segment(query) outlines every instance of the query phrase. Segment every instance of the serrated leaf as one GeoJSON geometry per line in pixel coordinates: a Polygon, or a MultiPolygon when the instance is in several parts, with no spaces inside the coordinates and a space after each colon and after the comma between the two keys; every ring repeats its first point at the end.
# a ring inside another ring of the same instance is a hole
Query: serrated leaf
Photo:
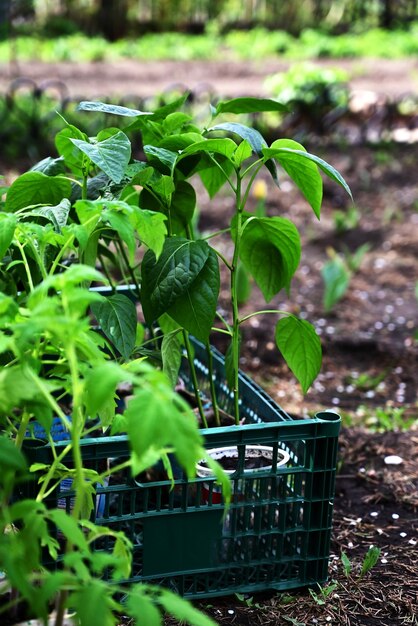
{"type": "Polygon", "coordinates": [[[145,112],[138,110],[122,106],[105,103],[97,101],[81,101],[78,105],[76,110],[81,111],[85,111],[96,112],[128,117],[148,116],[152,116],[154,114],[151,112],[145,112]]]}
{"type": "Polygon", "coordinates": [[[143,463],[144,458],[151,459],[154,464],[159,457],[168,448],[173,448],[177,459],[185,469],[189,477],[195,476],[195,465],[201,453],[201,439],[194,413],[184,400],[177,396],[169,386],[164,375],[158,383],[154,380],[153,385],[148,388],[143,387],[137,390],[134,397],[130,401],[125,412],[127,429],[130,445],[137,458],[139,464],[143,463]]]}
{"type": "Polygon", "coordinates": [[[48,511],[48,518],[58,527],[68,540],[80,550],[88,551],[88,545],[85,537],[76,520],[72,516],[67,514],[63,509],[52,509],[48,511]]]}
{"type": "Polygon", "coordinates": [[[131,144],[129,139],[121,130],[106,139],[97,142],[93,144],[82,140],[70,138],[70,141],[80,150],[89,157],[90,160],[106,174],[107,174],[112,181],[116,183],[120,183],[123,177],[131,156],[131,144]]]}
{"type": "Polygon", "coordinates": [[[126,605],[127,612],[130,617],[134,618],[136,626],[162,626],[162,618],[160,612],[154,603],[151,597],[142,592],[142,590],[138,588],[134,588],[128,592],[127,596],[126,605]]]}
{"type": "Polygon", "coordinates": [[[220,101],[217,105],[215,111],[215,115],[218,115],[222,113],[229,113],[240,114],[244,113],[267,112],[271,111],[286,112],[288,111],[288,107],[275,100],[255,97],[240,97],[224,101],[220,101]]]}
{"type": "Polygon", "coordinates": [[[87,579],[89,580],[84,580],[82,585],[79,585],[76,592],[71,593],[69,599],[70,606],[74,609],[81,626],[113,626],[117,623],[116,618],[111,610],[112,600],[107,584],[102,581],[92,578],[87,579]]]}
{"type": "Polygon", "coordinates": [[[320,370],[322,359],[322,351],[320,339],[312,325],[306,321],[296,318],[292,315],[279,320],[276,326],[275,337],[276,343],[287,364],[301,385],[303,392],[306,393],[310,386],[317,376],[320,370]]]}
{"type": "Polygon", "coordinates": [[[240,257],[244,266],[253,277],[263,294],[267,302],[283,288],[289,290],[291,280],[299,264],[301,252],[299,233],[291,221],[285,218],[273,217],[271,218],[251,218],[246,224],[241,238],[240,257]]]}
{"type": "Polygon", "coordinates": [[[185,294],[204,266],[209,255],[209,247],[205,241],[192,241],[179,237],[170,237],[165,240],[163,250],[158,261],[153,252],[149,251],[144,255],[142,266],[142,285],[141,296],[145,318],[150,323],[157,319],[171,307],[179,297],[185,294]]]}
{"type": "Polygon", "coordinates": [[[5,206],[5,211],[14,212],[27,206],[43,204],[56,205],[60,203],[63,198],[69,198],[71,194],[71,182],[59,176],[56,177],[48,176],[40,172],[27,172],[16,179],[9,189],[7,194],[5,206]]]}
{"type": "Polygon", "coordinates": [[[137,317],[136,308],[133,302],[126,296],[119,294],[115,294],[92,304],[91,308],[102,330],[106,336],[125,359],[128,360],[135,346],[136,337],[137,317]]]}
{"type": "Polygon", "coordinates": [[[115,407],[115,398],[116,388],[119,383],[127,380],[127,375],[116,363],[109,361],[95,367],[88,371],[86,378],[86,383],[85,390],[86,396],[85,400],[87,412],[92,419],[106,407],[109,402],[113,402],[113,407],[115,407]]]}
{"type": "Polygon", "coordinates": [[[182,598],[176,594],[165,589],[161,588],[158,598],[159,603],[162,605],[166,612],[172,615],[178,622],[190,624],[192,626],[216,626],[216,624],[211,618],[194,607],[187,600],[182,598]]]}

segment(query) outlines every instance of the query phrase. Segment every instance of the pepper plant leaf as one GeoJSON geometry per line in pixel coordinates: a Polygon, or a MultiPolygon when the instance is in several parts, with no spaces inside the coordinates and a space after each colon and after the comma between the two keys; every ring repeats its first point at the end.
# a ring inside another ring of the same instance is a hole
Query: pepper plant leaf
{"type": "Polygon", "coordinates": [[[14,214],[10,214],[0,213],[0,260],[4,257],[13,239],[14,234],[17,222],[16,216],[14,214]]]}
{"type": "Polygon", "coordinates": [[[253,97],[240,97],[224,101],[220,101],[215,108],[215,114],[216,116],[222,113],[230,113],[237,114],[274,111],[281,112],[287,112],[289,108],[276,100],[253,97]]]}
{"type": "Polygon", "coordinates": [[[293,223],[286,218],[274,217],[267,218],[252,218],[247,221],[242,234],[240,252],[240,257],[244,266],[253,277],[263,294],[267,302],[283,288],[289,290],[291,280],[299,264],[301,252],[301,247],[299,234],[293,223]]]}
{"type": "Polygon", "coordinates": [[[22,208],[34,205],[46,204],[49,205],[58,205],[63,198],[69,198],[71,194],[71,185],[70,181],[59,176],[48,176],[40,172],[26,172],[16,179],[9,189],[7,194],[5,206],[5,211],[10,212],[14,212],[22,208]]]}
{"type": "Polygon", "coordinates": [[[121,116],[130,117],[147,116],[151,116],[154,114],[151,112],[145,112],[138,110],[118,105],[110,104],[97,101],[82,101],[77,105],[77,110],[82,111],[89,111],[110,114],[121,116]]]}
{"type": "Polygon", "coordinates": [[[137,317],[136,308],[133,302],[128,297],[121,294],[115,294],[99,301],[92,303],[91,308],[102,330],[106,336],[125,359],[129,358],[135,345],[136,337],[137,317]]]}
{"type": "Polygon", "coordinates": [[[303,392],[306,393],[310,386],[317,376],[320,370],[322,358],[322,351],[320,339],[312,325],[306,321],[297,318],[293,316],[289,316],[279,320],[276,326],[275,335],[276,343],[286,362],[293,373],[301,385],[303,392]]]}
{"type": "MultiPolygon", "coordinates": [[[[290,140],[278,140],[272,143],[271,148],[263,148],[262,152],[267,159],[273,158],[279,160],[279,162],[285,152],[293,155],[302,161],[310,161],[317,165],[329,178],[343,187],[350,197],[353,200],[350,188],[339,172],[325,161],[317,156],[295,147],[295,148],[286,147],[282,142],[285,141],[286,143],[297,144],[297,143],[290,140]]],[[[302,193],[305,192],[301,189],[302,193]]],[[[294,181],[298,184],[296,180],[294,181]]]]}
{"type": "Polygon", "coordinates": [[[295,141],[287,139],[281,139],[274,142],[271,147],[277,151],[275,158],[295,183],[311,206],[316,216],[319,218],[322,201],[323,189],[322,179],[317,166],[314,162],[300,156],[300,153],[306,153],[305,149],[302,145],[295,141]]]}
{"type": "Polygon", "coordinates": [[[188,155],[201,152],[216,153],[226,157],[226,158],[231,159],[238,145],[232,140],[228,138],[222,138],[220,139],[208,139],[191,144],[183,150],[182,155],[188,155]]]}
{"type": "Polygon", "coordinates": [[[180,330],[176,330],[169,333],[164,333],[161,345],[161,354],[163,365],[163,370],[170,381],[173,388],[177,384],[183,350],[182,347],[181,335],[180,330]]]}
{"type": "MultiPolygon", "coordinates": [[[[248,142],[252,149],[259,157],[263,157],[263,150],[267,147],[267,143],[261,134],[255,129],[239,123],[231,122],[218,124],[208,129],[208,132],[213,131],[221,130],[235,134],[248,142]]],[[[265,166],[269,171],[275,183],[278,185],[277,169],[273,160],[267,159],[265,162],[265,166]]]]}
{"type": "Polygon", "coordinates": [[[166,222],[166,217],[164,214],[143,209],[136,209],[134,214],[135,218],[135,227],[140,239],[155,255],[157,259],[158,259],[162,251],[167,233],[166,222]]]}
{"type": "Polygon", "coordinates": [[[179,324],[198,339],[204,342],[208,340],[214,320],[216,312],[216,308],[220,286],[220,278],[218,258],[214,250],[210,248],[208,257],[203,267],[193,282],[168,310],[168,314],[179,324]]]}
{"type": "Polygon", "coordinates": [[[157,261],[153,251],[148,251],[144,256],[142,264],[142,281],[141,296],[145,318],[150,323],[157,319],[171,307],[179,297],[185,294],[202,270],[209,255],[209,245],[203,241],[192,241],[179,237],[170,237],[165,240],[163,250],[157,261]]]}
{"type": "Polygon", "coordinates": [[[112,181],[120,184],[130,160],[131,154],[131,144],[129,139],[121,130],[104,139],[93,143],[78,139],[70,138],[71,142],[85,154],[89,157],[90,160],[106,174],[107,174],[112,181]]]}

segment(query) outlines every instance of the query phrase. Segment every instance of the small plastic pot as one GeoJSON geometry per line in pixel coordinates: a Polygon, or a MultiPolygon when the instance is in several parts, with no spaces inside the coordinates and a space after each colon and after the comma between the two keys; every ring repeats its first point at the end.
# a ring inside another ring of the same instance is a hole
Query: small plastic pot
{"type": "MultiPolygon", "coordinates": [[[[235,446],[216,448],[208,450],[208,454],[215,460],[219,461],[226,458],[230,461],[235,459],[236,461],[234,469],[223,469],[227,475],[232,476],[238,470],[238,448],[235,446]]],[[[260,457],[273,459],[273,447],[260,445],[246,445],[245,465],[260,457]]],[[[214,504],[219,504],[222,500],[221,486],[215,484],[212,486],[208,483],[204,483],[202,490],[202,500],[205,504],[210,501],[214,504]]],[[[201,462],[196,467],[197,475],[201,478],[213,478],[213,471],[201,462]]],[[[290,458],[289,453],[278,447],[278,456],[276,468],[286,465],[290,458]]],[[[265,472],[271,470],[272,464],[256,468],[252,467],[247,469],[244,465],[244,475],[265,472]]],[[[244,479],[238,481],[233,492],[235,496],[244,491],[244,479]]]]}

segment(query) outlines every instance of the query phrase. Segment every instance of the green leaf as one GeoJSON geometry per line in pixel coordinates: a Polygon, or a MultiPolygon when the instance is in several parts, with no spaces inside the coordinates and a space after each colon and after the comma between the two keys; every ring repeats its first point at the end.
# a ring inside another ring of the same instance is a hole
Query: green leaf
{"type": "Polygon", "coordinates": [[[182,356],[182,342],[179,336],[181,331],[177,330],[164,335],[161,346],[161,354],[163,365],[163,371],[167,376],[170,381],[173,388],[177,385],[182,356]]]}
{"type": "Polygon", "coordinates": [[[220,284],[220,278],[218,258],[214,250],[210,248],[208,257],[203,267],[195,279],[190,286],[186,288],[185,292],[176,299],[174,304],[166,311],[172,318],[190,333],[203,342],[207,341],[209,337],[216,313],[216,308],[219,294],[220,284]]]}
{"type": "Polygon", "coordinates": [[[163,248],[167,233],[166,220],[166,216],[160,213],[143,209],[137,209],[135,212],[135,218],[136,222],[135,226],[140,239],[155,255],[158,260],[163,248]]]}
{"type": "Polygon", "coordinates": [[[161,588],[158,596],[158,600],[167,613],[171,614],[178,622],[189,624],[192,626],[216,626],[216,623],[208,616],[192,606],[187,600],[168,590],[161,588]]]}
{"type": "Polygon", "coordinates": [[[56,205],[60,203],[63,198],[69,198],[71,194],[71,182],[61,177],[55,177],[47,176],[40,172],[27,172],[16,179],[9,189],[6,200],[5,206],[5,210],[9,212],[14,212],[27,206],[43,204],[56,205]]]}
{"type": "Polygon", "coordinates": [[[207,243],[202,241],[192,241],[179,237],[170,237],[165,240],[163,250],[158,261],[153,252],[149,251],[144,255],[142,266],[142,286],[141,295],[145,319],[150,323],[157,319],[171,307],[180,296],[184,295],[203,268],[209,255],[209,247],[207,243]]]}
{"type": "Polygon", "coordinates": [[[359,578],[362,579],[366,573],[370,571],[377,563],[381,553],[381,549],[376,546],[370,546],[367,552],[363,561],[359,578]]]}
{"type": "Polygon", "coordinates": [[[127,595],[126,606],[127,611],[130,617],[134,618],[135,622],[135,626],[162,626],[162,618],[160,612],[154,603],[151,597],[145,594],[141,587],[137,586],[130,590],[127,595]]]}
{"type": "Polygon", "coordinates": [[[325,288],[323,298],[323,304],[325,312],[331,311],[337,302],[343,298],[350,284],[351,274],[343,260],[339,256],[335,256],[335,258],[329,260],[324,266],[321,271],[322,276],[325,288]]]}
{"type": "Polygon", "coordinates": [[[64,174],[66,170],[65,167],[65,161],[63,157],[54,158],[52,157],[47,157],[40,161],[30,168],[30,171],[35,171],[43,173],[49,176],[55,176],[59,174],[64,174]]]}
{"type": "Polygon", "coordinates": [[[292,315],[279,320],[276,326],[275,337],[277,345],[289,367],[298,380],[301,385],[303,392],[306,393],[310,386],[317,376],[320,370],[322,358],[321,342],[313,326],[306,321],[296,318],[292,315]]]}
{"type": "Polygon", "coordinates": [[[235,163],[239,166],[247,159],[251,157],[252,151],[251,145],[244,139],[238,146],[234,155],[234,159],[235,163]]]}
{"type": "Polygon", "coordinates": [[[116,407],[115,400],[116,388],[119,383],[127,380],[127,374],[115,363],[110,361],[97,365],[88,371],[86,378],[86,384],[85,389],[86,397],[85,399],[86,407],[89,417],[93,418],[104,409],[107,409],[109,403],[113,402],[113,409],[116,407]]]}
{"type": "Polygon", "coordinates": [[[147,388],[143,387],[137,390],[134,396],[130,401],[125,412],[127,429],[130,444],[139,465],[143,462],[144,458],[153,463],[165,453],[167,448],[174,448],[175,455],[190,477],[195,476],[195,464],[202,453],[201,444],[201,437],[199,433],[195,416],[190,407],[176,394],[172,390],[165,377],[160,374],[160,380],[153,379],[153,384],[147,388]]]}
{"type": "Polygon", "coordinates": [[[273,142],[272,147],[277,151],[275,157],[276,159],[298,187],[309,203],[314,211],[315,214],[319,219],[322,200],[323,186],[322,179],[317,166],[314,162],[300,156],[300,153],[306,153],[305,148],[300,144],[292,140],[284,139],[273,142]],[[280,152],[281,148],[284,151],[280,152]]]}
{"type": "MultiPolygon", "coordinates": [[[[261,158],[263,155],[264,149],[268,146],[262,135],[255,129],[235,122],[228,122],[226,123],[218,124],[208,130],[208,132],[219,130],[222,130],[236,134],[248,142],[254,152],[261,158]]],[[[265,164],[271,175],[275,183],[278,184],[277,171],[273,160],[267,160],[265,164]]]]}
{"type": "Polygon", "coordinates": [[[4,436],[0,436],[0,468],[1,470],[0,475],[7,471],[20,472],[24,472],[27,470],[27,466],[25,458],[20,450],[16,446],[14,442],[4,436]]]}
{"type": "Polygon", "coordinates": [[[136,338],[137,316],[136,308],[133,302],[128,297],[121,294],[115,294],[92,304],[91,308],[102,330],[106,336],[125,359],[128,360],[135,345],[136,338]]]}
{"type": "Polygon", "coordinates": [[[208,129],[208,132],[217,131],[224,131],[236,134],[237,135],[248,142],[252,149],[257,155],[262,156],[262,149],[267,147],[267,143],[258,131],[245,125],[233,122],[228,122],[224,123],[218,124],[208,129]]]}
{"type": "Polygon", "coordinates": [[[0,262],[6,253],[9,247],[12,242],[17,222],[16,215],[10,214],[0,213],[0,262]]]}
{"type": "Polygon", "coordinates": [[[97,579],[91,578],[78,586],[77,591],[71,593],[68,601],[70,606],[74,609],[81,626],[114,626],[118,622],[112,611],[112,602],[107,583],[97,579]]]}
{"type": "Polygon", "coordinates": [[[216,116],[222,113],[232,113],[236,114],[249,113],[274,111],[283,112],[288,112],[288,107],[275,100],[255,97],[240,97],[225,101],[220,101],[217,105],[215,111],[216,116]]]}
{"type": "Polygon", "coordinates": [[[72,544],[81,550],[88,551],[88,545],[85,537],[76,520],[72,516],[67,514],[63,509],[50,509],[47,514],[49,518],[61,531],[72,544]]]}
{"type": "Polygon", "coordinates": [[[230,139],[226,138],[221,139],[208,139],[191,144],[183,150],[182,155],[188,155],[203,152],[220,154],[226,158],[231,159],[237,147],[236,143],[230,139]]]}
{"type": "Polygon", "coordinates": [[[123,177],[130,160],[131,154],[131,144],[129,139],[121,130],[104,140],[93,144],[79,139],[70,139],[75,146],[88,156],[91,161],[105,173],[106,173],[113,182],[120,183],[123,177]]]}
{"type": "Polygon", "coordinates": [[[160,196],[169,204],[171,200],[171,196],[175,190],[175,186],[173,181],[170,176],[164,175],[152,182],[152,190],[160,196]]]}
{"type": "Polygon", "coordinates": [[[154,114],[151,112],[145,112],[138,110],[122,106],[105,103],[97,101],[82,101],[78,104],[77,109],[79,111],[90,111],[128,117],[151,116],[154,114]]]}
{"type": "Polygon", "coordinates": [[[291,281],[300,261],[301,248],[299,234],[292,222],[285,218],[273,217],[271,218],[250,218],[245,224],[241,240],[240,257],[245,268],[250,272],[263,294],[267,302],[283,288],[289,290],[291,281]]]}
{"type": "Polygon", "coordinates": [[[173,194],[171,204],[171,214],[172,220],[178,222],[181,228],[185,229],[187,225],[191,224],[196,206],[196,193],[192,185],[191,185],[186,181],[179,181],[176,186],[175,192],[173,194]]]}
{"type": "Polygon", "coordinates": [[[55,138],[55,145],[59,154],[64,158],[65,163],[76,175],[81,176],[84,157],[82,152],[72,143],[71,139],[77,139],[83,141],[88,141],[88,137],[76,127],[72,125],[68,125],[67,127],[58,132],[55,138]]]}
{"type": "MultiPolygon", "coordinates": [[[[135,234],[135,230],[131,220],[130,216],[118,209],[118,203],[115,203],[115,208],[112,203],[106,204],[107,208],[103,211],[102,216],[104,220],[105,218],[115,231],[117,236],[126,244],[129,252],[129,260],[132,266],[135,261],[136,243],[135,234]]],[[[129,212],[133,214],[133,210],[129,205],[125,205],[129,208],[129,212]]]]}
{"type": "Polygon", "coordinates": [[[342,550],[341,557],[341,561],[343,565],[344,573],[347,576],[349,576],[351,572],[352,568],[352,566],[349,558],[346,553],[342,550]]]}
{"type": "Polygon", "coordinates": [[[178,153],[167,150],[163,148],[156,147],[151,145],[145,145],[143,149],[150,163],[154,163],[156,161],[164,165],[169,171],[171,175],[174,170],[177,160],[179,156],[178,153]]]}
{"type": "Polygon", "coordinates": [[[71,203],[68,199],[64,198],[57,206],[48,206],[40,207],[36,209],[32,209],[29,213],[25,213],[25,215],[36,216],[42,217],[51,221],[56,232],[61,232],[62,227],[66,225],[67,223],[71,207],[71,203]]]}
{"type": "Polygon", "coordinates": [[[198,173],[210,197],[213,198],[225,183],[233,170],[233,163],[220,155],[210,158],[209,155],[204,155],[199,164],[198,173]],[[220,167],[215,163],[219,163],[220,167]]]}
{"type": "Polygon", "coordinates": [[[263,148],[263,154],[268,158],[277,158],[277,154],[285,152],[290,152],[304,159],[314,162],[329,178],[343,187],[350,197],[353,200],[351,191],[347,183],[338,171],[321,158],[302,150],[295,150],[288,148],[281,148],[277,149],[275,148],[276,142],[273,142],[271,148],[263,148]]]}

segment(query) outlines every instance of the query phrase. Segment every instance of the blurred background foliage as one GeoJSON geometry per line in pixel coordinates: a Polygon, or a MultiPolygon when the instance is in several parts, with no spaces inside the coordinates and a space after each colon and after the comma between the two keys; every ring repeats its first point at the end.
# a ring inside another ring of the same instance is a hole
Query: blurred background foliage
{"type": "Polygon", "coordinates": [[[40,35],[47,36],[70,35],[80,31],[90,35],[100,35],[111,41],[148,32],[158,32],[172,30],[195,33],[203,33],[209,28],[215,28],[224,33],[234,29],[246,29],[262,26],[271,29],[279,29],[298,37],[306,28],[319,28],[334,33],[343,33],[353,29],[362,30],[377,27],[389,29],[406,27],[417,19],[418,9],[417,0],[296,0],[289,1],[275,0],[0,0],[0,21],[4,37],[11,23],[19,34],[32,34],[36,31],[40,35]]]}

